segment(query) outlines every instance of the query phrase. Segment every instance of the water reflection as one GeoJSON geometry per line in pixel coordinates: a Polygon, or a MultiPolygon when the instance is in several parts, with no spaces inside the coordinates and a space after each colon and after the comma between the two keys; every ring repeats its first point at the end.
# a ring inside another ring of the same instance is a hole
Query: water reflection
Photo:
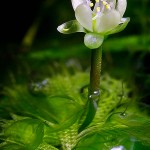
{"type": "Polygon", "coordinates": [[[117,146],[110,149],[112,150],[127,150],[123,147],[125,146],[119,145],[121,146],[117,146]]]}

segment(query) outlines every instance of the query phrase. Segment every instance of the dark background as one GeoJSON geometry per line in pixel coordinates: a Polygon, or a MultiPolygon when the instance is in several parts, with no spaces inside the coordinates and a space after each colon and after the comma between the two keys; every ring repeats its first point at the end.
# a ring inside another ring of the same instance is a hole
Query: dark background
{"type": "MultiPolygon", "coordinates": [[[[74,19],[74,12],[71,5],[71,1],[69,0],[46,0],[28,1],[30,0],[14,1],[7,0],[0,3],[1,13],[1,30],[0,28],[1,36],[1,43],[5,42],[6,43],[11,42],[9,43],[15,42],[19,43],[22,39],[28,29],[36,18],[40,16],[42,18],[36,39],[41,39],[47,36],[49,37],[53,36],[55,37],[59,36],[57,31],[56,29],[58,25],[64,22],[74,19]]],[[[149,32],[150,17],[149,16],[149,7],[148,7],[150,3],[148,0],[128,0],[128,4],[126,12],[124,16],[129,18],[130,16],[131,20],[125,32],[122,32],[121,35],[144,34],[148,34],[149,32]]]]}

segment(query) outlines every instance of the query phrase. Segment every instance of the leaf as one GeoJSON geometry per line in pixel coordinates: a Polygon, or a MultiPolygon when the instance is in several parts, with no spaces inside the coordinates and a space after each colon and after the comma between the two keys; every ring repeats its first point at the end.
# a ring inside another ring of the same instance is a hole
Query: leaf
{"type": "MultiPolygon", "coordinates": [[[[133,131],[133,128],[125,129],[127,128],[113,128],[112,126],[112,129],[105,129],[105,126],[103,130],[102,128],[101,131],[97,131],[93,134],[90,134],[85,137],[81,139],[75,148],[75,150],[101,150],[99,149],[106,150],[112,150],[119,147],[124,149],[139,150],[148,150],[150,147],[150,143],[145,143],[146,141],[143,143],[144,142],[137,137],[135,135],[134,137],[135,129],[138,134],[139,128],[135,128],[133,131]],[[134,148],[133,146],[134,144],[134,148]]],[[[143,129],[143,126],[139,127],[142,129],[143,129]]],[[[142,133],[141,131],[141,135],[142,137],[142,133]]],[[[147,132],[149,132],[148,130],[147,132]]]]}
{"type": "Polygon", "coordinates": [[[87,127],[92,121],[96,113],[97,109],[97,103],[95,101],[91,100],[89,100],[88,104],[87,108],[88,106],[87,110],[87,114],[85,119],[83,123],[79,129],[79,133],[87,127]]]}
{"type": "Polygon", "coordinates": [[[25,148],[32,149],[37,148],[38,146],[42,141],[44,134],[44,130],[43,126],[44,124],[39,121],[35,119],[22,119],[24,120],[17,121],[13,123],[9,126],[6,128],[5,128],[3,133],[6,138],[6,141],[8,141],[8,146],[9,144],[18,143],[20,145],[24,146],[25,148]]]}
{"type": "Polygon", "coordinates": [[[53,146],[46,143],[42,143],[36,150],[59,150],[53,146]]]}
{"type": "Polygon", "coordinates": [[[117,27],[110,31],[106,32],[106,35],[112,34],[120,32],[125,29],[130,20],[130,18],[121,18],[124,20],[121,22],[122,23],[117,26],[117,27]]]}
{"type": "Polygon", "coordinates": [[[45,105],[45,108],[48,110],[54,115],[57,120],[57,124],[53,126],[53,130],[58,130],[67,128],[77,121],[80,117],[83,111],[83,107],[81,106],[72,99],[68,97],[54,96],[55,97],[50,97],[47,104],[48,105],[47,109],[45,105]]]}
{"type": "Polygon", "coordinates": [[[58,95],[50,96],[37,96],[39,97],[29,94],[26,88],[26,87],[15,86],[14,89],[7,89],[7,94],[9,93],[11,99],[12,96],[13,101],[11,101],[11,105],[14,112],[17,113],[31,117],[31,116],[35,118],[39,119],[44,122],[48,124],[52,129],[53,130],[58,130],[62,129],[67,128],[70,126],[79,119],[83,111],[83,106],[75,101],[74,99],[68,96],[63,95],[57,96],[58,95]]]}
{"type": "Polygon", "coordinates": [[[24,146],[18,145],[19,144],[7,143],[1,143],[0,145],[0,149],[3,150],[25,150],[24,146]]]}
{"type": "Polygon", "coordinates": [[[65,34],[69,34],[77,32],[85,32],[85,29],[79,24],[77,20],[73,20],[68,22],[67,22],[59,26],[58,26],[57,30],[61,33],[65,34]]]}

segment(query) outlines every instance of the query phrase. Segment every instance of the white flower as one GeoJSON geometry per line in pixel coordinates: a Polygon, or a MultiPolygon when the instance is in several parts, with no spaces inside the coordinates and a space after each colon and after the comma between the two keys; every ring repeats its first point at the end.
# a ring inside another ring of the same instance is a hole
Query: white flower
{"type": "Polygon", "coordinates": [[[75,14],[76,20],[73,20],[68,22],[61,25],[57,28],[59,32],[66,34],[68,34],[76,32],[85,32],[86,34],[84,38],[84,42],[86,46],[92,49],[97,48],[102,44],[105,35],[113,34],[122,31],[127,25],[130,19],[131,18],[122,18],[126,9],[127,4],[126,0],[95,0],[95,4],[93,3],[89,0],[72,0],[72,5],[75,12],[75,14]]]}

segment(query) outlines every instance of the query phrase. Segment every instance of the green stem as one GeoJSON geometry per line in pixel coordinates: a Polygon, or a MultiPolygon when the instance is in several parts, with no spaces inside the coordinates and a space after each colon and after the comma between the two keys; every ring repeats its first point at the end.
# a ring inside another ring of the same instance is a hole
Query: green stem
{"type": "Polygon", "coordinates": [[[90,79],[90,84],[89,91],[89,95],[93,95],[95,91],[100,91],[100,80],[101,70],[102,54],[102,48],[100,47],[101,48],[92,50],[91,59],[91,64],[90,79]]]}
{"type": "Polygon", "coordinates": [[[100,81],[101,71],[102,55],[102,47],[98,48],[100,49],[93,49],[91,53],[91,64],[90,79],[90,83],[88,97],[88,106],[87,104],[88,108],[87,113],[85,120],[79,130],[79,132],[80,132],[88,126],[92,121],[96,113],[98,101],[99,101],[100,91],[100,81]]]}

